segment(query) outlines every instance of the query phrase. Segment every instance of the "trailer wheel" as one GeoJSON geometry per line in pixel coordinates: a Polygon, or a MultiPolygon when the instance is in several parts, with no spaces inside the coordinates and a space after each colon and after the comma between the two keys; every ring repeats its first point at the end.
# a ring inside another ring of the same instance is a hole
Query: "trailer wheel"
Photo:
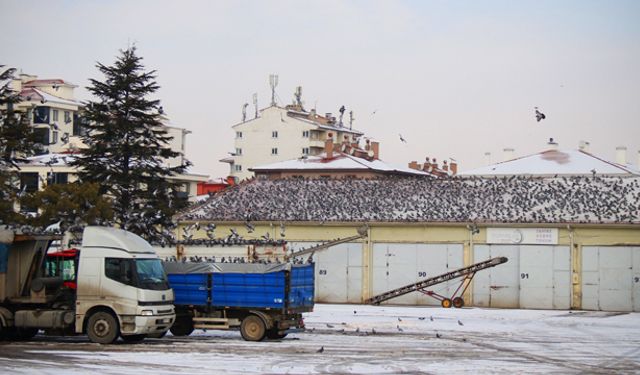
{"type": "Polygon", "coordinates": [[[36,336],[36,335],[39,331],[39,329],[35,328],[18,328],[15,333],[15,339],[20,341],[24,341],[29,340],[36,336]]]}
{"type": "Polygon", "coordinates": [[[242,321],[240,329],[243,339],[247,341],[260,341],[264,339],[266,333],[266,329],[264,321],[260,317],[256,315],[250,315],[245,318],[242,321]]]}
{"type": "Polygon", "coordinates": [[[272,339],[281,339],[286,337],[287,335],[287,333],[279,333],[277,328],[273,328],[269,330],[268,330],[266,334],[267,338],[272,339]]]}
{"type": "Polygon", "coordinates": [[[450,308],[452,305],[452,300],[448,298],[446,298],[441,301],[441,306],[444,308],[450,308]]]}
{"type": "Polygon", "coordinates": [[[461,297],[455,297],[452,301],[454,307],[457,308],[462,308],[464,305],[464,299],[461,297]]]}
{"type": "Polygon", "coordinates": [[[171,333],[175,336],[187,336],[191,334],[194,330],[192,317],[188,316],[178,316],[173,324],[170,328],[171,333]]]}
{"type": "Polygon", "coordinates": [[[108,344],[115,342],[119,335],[119,328],[117,319],[110,313],[102,311],[98,311],[89,318],[87,329],[87,333],[91,341],[95,343],[108,344]]]}
{"type": "Polygon", "coordinates": [[[141,342],[148,336],[145,334],[137,334],[135,335],[128,335],[122,336],[123,341],[127,342],[125,343],[130,343],[132,344],[141,342]]]}

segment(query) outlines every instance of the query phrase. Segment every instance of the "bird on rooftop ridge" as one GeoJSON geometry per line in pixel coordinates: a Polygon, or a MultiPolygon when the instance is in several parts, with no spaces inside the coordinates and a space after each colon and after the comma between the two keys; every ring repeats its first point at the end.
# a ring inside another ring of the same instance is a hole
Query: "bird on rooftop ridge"
{"type": "Polygon", "coordinates": [[[537,106],[536,108],[535,106],[535,114],[537,122],[539,122],[544,119],[546,118],[545,114],[539,111],[537,106]]]}

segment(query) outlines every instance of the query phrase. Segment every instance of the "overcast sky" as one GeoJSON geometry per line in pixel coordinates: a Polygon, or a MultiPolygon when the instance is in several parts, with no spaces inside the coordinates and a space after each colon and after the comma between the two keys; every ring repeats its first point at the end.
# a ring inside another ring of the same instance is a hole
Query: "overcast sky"
{"type": "Polygon", "coordinates": [[[412,160],[423,161],[425,156],[457,159],[463,171],[486,165],[485,152],[492,152],[492,162],[501,161],[503,148],[512,147],[518,157],[544,150],[551,136],[565,149],[576,149],[580,140],[590,141],[593,153],[614,161],[616,146],[627,146],[629,160],[637,164],[640,145],[640,1],[210,1],[0,1],[0,62],[41,78],[60,78],[78,85],[77,99],[89,99],[85,88],[89,78],[102,79],[94,64],[112,64],[119,50],[134,42],[148,69],[156,69],[161,87],[157,94],[173,124],[193,131],[187,140],[187,156],[195,165],[194,170],[217,177],[228,175],[228,165],[217,162],[234,149],[232,125],[241,120],[241,108],[257,91],[261,108],[270,103],[269,74],[279,74],[278,96],[281,104],[290,104],[296,86],[301,85],[306,108],[316,107],[319,113],[334,112],[342,105],[355,113],[354,127],[381,142],[381,159],[402,165],[412,160]],[[533,112],[537,105],[548,117],[538,124],[533,112]],[[399,133],[408,141],[401,143],[399,133]]]}

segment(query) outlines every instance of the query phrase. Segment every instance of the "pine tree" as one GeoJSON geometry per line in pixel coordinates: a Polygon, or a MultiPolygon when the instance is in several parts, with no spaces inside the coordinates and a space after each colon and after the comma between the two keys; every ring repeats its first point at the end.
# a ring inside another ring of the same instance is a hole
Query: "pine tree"
{"type": "Polygon", "coordinates": [[[30,113],[26,111],[20,111],[16,109],[16,104],[20,102],[19,92],[12,91],[10,84],[14,76],[15,69],[0,65],[0,223],[14,224],[24,219],[13,209],[14,203],[22,194],[19,190],[19,162],[24,162],[26,157],[31,156],[36,147],[36,139],[32,127],[29,122],[30,113]]]}
{"type": "Polygon", "coordinates": [[[105,77],[103,81],[91,79],[91,85],[87,88],[97,100],[88,102],[84,114],[87,132],[82,138],[87,147],[71,165],[79,167],[81,181],[100,183],[100,192],[112,198],[115,222],[121,228],[132,231],[152,241],[161,239],[165,229],[173,227],[171,217],[179,207],[181,199],[177,197],[177,186],[167,179],[184,172],[189,162],[176,166],[167,166],[166,160],[180,155],[168,147],[171,139],[162,123],[162,111],[159,100],[149,99],[159,88],[155,80],[155,71],[145,72],[141,57],[137,56],[135,46],[122,51],[111,67],[99,63],[95,65],[105,77]]]}
{"type": "Polygon", "coordinates": [[[42,190],[24,197],[22,203],[35,207],[39,207],[40,211],[38,215],[27,220],[31,226],[44,228],[59,221],[61,231],[72,229],[80,230],[84,225],[98,225],[110,222],[113,218],[112,202],[106,197],[99,193],[100,186],[96,183],[84,183],[75,182],[66,184],[49,184],[42,190]]]}

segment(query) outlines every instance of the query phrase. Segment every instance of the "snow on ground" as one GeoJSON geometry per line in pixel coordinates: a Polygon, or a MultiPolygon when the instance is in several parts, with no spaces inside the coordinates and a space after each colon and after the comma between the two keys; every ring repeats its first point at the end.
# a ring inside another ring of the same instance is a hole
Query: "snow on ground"
{"type": "Polygon", "coordinates": [[[432,374],[473,373],[598,373],[602,374],[640,373],[640,313],[609,313],[605,312],[484,309],[477,308],[449,309],[422,307],[343,305],[322,305],[315,306],[315,311],[306,315],[307,332],[291,334],[282,340],[258,342],[244,342],[236,331],[196,331],[191,337],[174,337],[170,335],[161,339],[149,339],[141,344],[119,344],[106,346],[91,343],[84,337],[58,338],[39,336],[27,343],[0,343],[0,374],[84,374],[90,372],[127,375],[160,374],[284,374],[349,373],[362,374],[427,373],[432,374]]]}

